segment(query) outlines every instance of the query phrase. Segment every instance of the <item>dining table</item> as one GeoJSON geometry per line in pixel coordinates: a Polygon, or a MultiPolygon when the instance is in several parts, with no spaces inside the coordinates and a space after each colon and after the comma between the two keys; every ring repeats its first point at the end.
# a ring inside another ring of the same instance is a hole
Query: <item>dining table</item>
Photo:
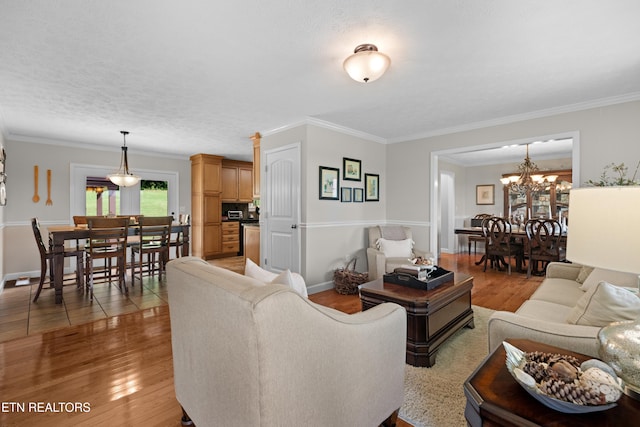
{"type": "MultiPolygon", "coordinates": [[[[53,286],[55,289],[55,304],[61,304],[63,299],[63,295],[64,253],[65,242],[85,240],[89,238],[89,230],[86,225],[82,226],[66,225],[50,226],[48,228],[50,249],[53,254],[52,260],[53,270],[53,286]]],[[[189,235],[190,225],[174,223],[171,227],[171,233],[177,233],[182,232],[183,256],[189,256],[189,235]]],[[[137,240],[136,236],[139,235],[140,226],[135,225],[129,225],[129,235],[132,236],[128,244],[135,244],[137,240]]]]}

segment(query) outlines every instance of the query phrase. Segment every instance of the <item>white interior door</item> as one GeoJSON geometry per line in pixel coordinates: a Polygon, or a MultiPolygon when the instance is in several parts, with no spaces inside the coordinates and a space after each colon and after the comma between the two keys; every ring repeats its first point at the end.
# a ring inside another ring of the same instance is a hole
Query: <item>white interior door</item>
{"type": "Polygon", "coordinates": [[[274,272],[279,272],[289,269],[294,272],[300,272],[300,144],[294,144],[265,152],[263,165],[265,165],[264,175],[265,179],[264,198],[261,202],[261,217],[266,218],[264,232],[260,240],[264,242],[261,263],[264,268],[274,272]]]}

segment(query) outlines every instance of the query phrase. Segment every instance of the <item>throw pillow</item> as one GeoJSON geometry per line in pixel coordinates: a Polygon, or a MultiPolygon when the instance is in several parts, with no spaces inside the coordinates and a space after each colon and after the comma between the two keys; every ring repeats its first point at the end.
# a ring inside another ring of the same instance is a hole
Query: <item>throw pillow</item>
{"type": "Polygon", "coordinates": [[[630,320],[635,320],[640,317],[640,298],[633,293],[620,287],[619,287],[603,281],[589,289],[578,301],[575,307],[572,309],[567,318],[567,323],[601,327],[607,325],[612,322],[630,320]]]}
{"type": "Polygon", "coordinates": [[[376,244],[379,250],[384,253],[387,258],[410,258],[412,255],[412,251],[413,243],[411,239],[399,240],[389,240],[382,238],[377,240],[376,244]]]}
{"type": "Polygon", "coordinates": [[[270,283],[273,284],[280,284],[285,285],[293,289],[295,289],[294,282],[292,275],[289,269],[286,269],[276,276],[270,283]]]}
{"type": "Polygon", "coordinates": [[[256,264],[251,260],[247,257],[245,267],[245,276],[253,278],[261,282],[265,283],[269,283],[273,281],[278,275],[262,268],[256,264]]]}
{"type": "Polygon", "coordinates": [[[586,266],[582,266],[577,278],[576,277],[576,282],[583,284],[584,282],[593,270],[595,268],[586,266]]]}
{"type": "Polygon", "coordinates": [[[623,287],[638,287],[638,275],[629,273],[625,273],[612,270],[608,270],[600,268],[594,268],[593,270],[584,281],[580,289],[587,292],[588,290],[602,281],[605,281],[611,284],[623,287]]]}

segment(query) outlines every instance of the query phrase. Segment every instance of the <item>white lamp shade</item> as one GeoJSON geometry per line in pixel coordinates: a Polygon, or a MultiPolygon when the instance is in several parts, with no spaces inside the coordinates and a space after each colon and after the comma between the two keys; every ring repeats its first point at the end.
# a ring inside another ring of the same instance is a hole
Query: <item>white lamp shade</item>
{"type": "Polygon", "coordinates": [[[386,71],[390,65],[390,58],[386,55],[376,50],[362,50],[351,55],[344,61],[343,66],[345,70],[353,80],[364,83],[374,81],[381,77],[386,71]]]}
{"type": "Polygon", "coordinates": [[[131,174],[125,174],[118,173],[112,174],[107,176],[108,179],[115,184],[121,187],[127,187],[136,185],[140,181],[141,177],[131,174]]]}
{"type": "Polygon", "coordinates": [[[630,273],[640,274],[640,186],[625,186],[621,187],[598,187],[574,189],[570,190],[569,215],[567,241],[567,259],[574,262],[590,266],[630,273]]]}

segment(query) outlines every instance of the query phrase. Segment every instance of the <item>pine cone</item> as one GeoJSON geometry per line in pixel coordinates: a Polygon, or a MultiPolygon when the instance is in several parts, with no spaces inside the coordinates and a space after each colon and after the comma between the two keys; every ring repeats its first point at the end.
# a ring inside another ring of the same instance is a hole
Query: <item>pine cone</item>
{"type": "Polygon", "coordinates": [[[558,379],[548,379],[541,382],[539,386],[539,389],[546,394],[557,399],[580,405],[600,405],[606,403],[604,395],[596,390],[584,386],[577,381],[566,382],[558,379]]]}

